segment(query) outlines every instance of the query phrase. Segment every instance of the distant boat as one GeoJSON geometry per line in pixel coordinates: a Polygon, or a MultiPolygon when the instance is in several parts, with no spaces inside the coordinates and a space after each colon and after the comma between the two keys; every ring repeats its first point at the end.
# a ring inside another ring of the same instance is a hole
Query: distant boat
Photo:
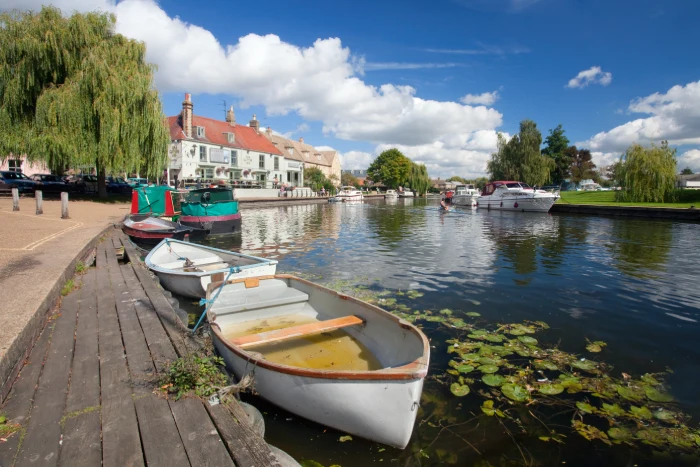
{"type": "Polygon", "coordinates": [[[186,194],[181,204],[181,214],[178,221],[182,224],[200,229],[208,235],[216,235],[240,233],[241,229],[241,216],[239,212],[238,201],[234,200],[233,191],[229,188],[217,188],[194,189],[186,194]]]}
{"type": "Polygon", "coordinates": [[[162,240],[145,258],[145,265],[158,276],[164,288],[179,295],[187,297],[202,298],[206,295],[206,287],[213,281],[223,281],[234,268],[231,279],[275,274],[277,261],[247,255],[196,244],[174,240],[162,240]]]}
{"type": "Polygon", "coordinates": [[[407,188],[405,189],[399,189],[398,193],[398,197],[403,198],[411,198],[415,197],[414,192],[407,188]]]}
{"type": "Polygon", "coordinates": [[[548,212],[559,197],[559,193],[552,193],[542,190],[535,189],[527,184],[522,182],[514,181],[496,181],[486,185],[480,197],[477,201],[478,208],[513,211],[532,212],[548,212]]]}
{"type": "Polygon", "coordinates": [[[362,192],[354,187],[350,186],[343,186],[336,196],[335,198],[337,198],[343,202],[348,201],[361,201],[364,197],[362,192]]]}
{"type": "Polygon", "coordinates": [[[395,191],[397,190],[387,190],[384,196],[385,199],[398,199],[398,193],[395,191]]]}
{"type": "Polygon", "coordinates": [[[133,241],[139,245],[150,247],[159,243],[164,239],[174,239],[183,240],[186,234],[191,234],[196,231],[194,228],[180,225],[180,224],[146,214],[129,214],[124,220],[122,226],[122,230],[133,241]]]}
{"type": "Polygon", "coordinates": [[[480,196],[478,189],[476,189],[474,185],[471,184],[467,185],[457,185],[454,196],[452,198],[451,203],[458,206],[476,207],[478,199],[480,196]]]}
{"type": "MultiPolygon", "coordinates": [[[[255,389],[262,397],[288,411],[308,419],[357,436],[403,449],[410,439],[418,412],[424,379],[428,370],[430,351],[428,339],[418,328],[394,315],[372,305],[293,276],[278,276],[234,280],[224,285],[208,312],[215,347],[238,379],[252,374],[255,389]]],[[[220,284],[211,283],[206,297],[212,300],[220,284]]]]}

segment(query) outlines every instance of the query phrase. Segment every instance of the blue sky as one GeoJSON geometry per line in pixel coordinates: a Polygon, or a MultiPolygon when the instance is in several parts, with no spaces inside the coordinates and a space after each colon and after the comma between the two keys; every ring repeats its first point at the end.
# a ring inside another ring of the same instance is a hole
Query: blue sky
{"type": "MultiPolygon", "coordinates": [[[[311,1],[201,2],[134,0],[54,0],[63,11],[101,9],[116,12],[118,32],[147,42],[149,59],[158,65],[157,85],[162,94],[166,115],[179,113],[184,92],[192,92],[196,114],[223,119],[222,101],[234,106],[238,122],[246,123],[255,112],[263,125],[318,146],[329,146],[343,153],[344,168],[365,168],[379,151],[395,145],[416,161],[426,163],[432,176],[483,175],[486,160],[495,148],[495,132],[514,133],[523,118],[534,119],[545,137],[548,130],[562,123],[571,141],[590,148],[599,164],[612,163],[628,145],[668,139],[679,147],[680,165],[700,170],[700,67],[697,48],[697,19],[700,15],[700,1],[504,0],[363,1],[343,2],[311,1]]],[[[39,0],[0,0],[0,9],[37,6],[39,0]]]]}

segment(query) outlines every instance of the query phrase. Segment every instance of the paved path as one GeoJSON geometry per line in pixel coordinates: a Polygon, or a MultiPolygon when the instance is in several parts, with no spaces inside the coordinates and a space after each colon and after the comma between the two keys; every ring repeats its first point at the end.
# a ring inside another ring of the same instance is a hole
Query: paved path
{"type": "Polygon", "coordinates": [[[75,278],[79,288],[62,299],[59,312],[50,316],[1,410],[13,423],[20,424],[20,430],[5,440],[0,439],[0,467],[18,466],[161,466],[235,466],[263,466],[277,465],[277,461],[261,438],[245,423],[237,422],[247,418],[237,403],[212,406],[194,398],[184,398],[177,401],[165,399],[157,390],[158,375],[165,370],[167,363],[197,347],[197,343],[184,332],[162,291],[138,262],[128,244],[124,245],[134,264],[119,264],[114,250],[121,247],[121,233],[113,233],[106,236],[97,246],[96,267],[75,278]]]}

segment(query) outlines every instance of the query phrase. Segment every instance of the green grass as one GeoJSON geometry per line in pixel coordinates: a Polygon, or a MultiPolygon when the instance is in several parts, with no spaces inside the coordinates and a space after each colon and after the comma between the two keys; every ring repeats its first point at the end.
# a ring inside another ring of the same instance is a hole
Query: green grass
{"type": "Polygon", "coordinates": [[[73,279],[69,279],[65,284],[61,291],[61,296],[66,296],[72,292],[75,287],[75,283],[74,283],[73,279]]]}
{"type": "Polygon", "coordinates": [[[615,191],[593,191],[585,192],[565,191],[561,193],[561,198],[556,202],[560,204],[587,204],[600,205],[623,206],[659,207],[680,208],[689,208],[693,206],[700,209],[700,190],[679,190],[677,194],[677,202],[671,203],[647,203],[615,202],[615,191]]]}
{"type": "Polygon", "coordinates": [[[87,272],[88,267],[81,261],[79,261],[76,265],[75,272],[76,270],[76,274],[81,275],[82,275],[86,272],[87,272]]]}

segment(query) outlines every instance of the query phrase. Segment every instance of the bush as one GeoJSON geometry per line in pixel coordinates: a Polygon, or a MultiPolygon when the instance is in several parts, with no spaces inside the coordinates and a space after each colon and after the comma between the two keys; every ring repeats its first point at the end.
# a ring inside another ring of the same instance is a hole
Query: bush
{"type": "Polygon", "coordinates": [[[197,396],[208,397],[216,393],[221,387],[225,387],[228,383],[227,377],[220,368],[224,365],[224,361],[221,357],[211,356],[204,356],[194,353],[184,357],[179,358],[170,364],[167,370],[160,380],[161,389],[172,394],[176,394],[176,400],[193,389],[197,396]]]}

